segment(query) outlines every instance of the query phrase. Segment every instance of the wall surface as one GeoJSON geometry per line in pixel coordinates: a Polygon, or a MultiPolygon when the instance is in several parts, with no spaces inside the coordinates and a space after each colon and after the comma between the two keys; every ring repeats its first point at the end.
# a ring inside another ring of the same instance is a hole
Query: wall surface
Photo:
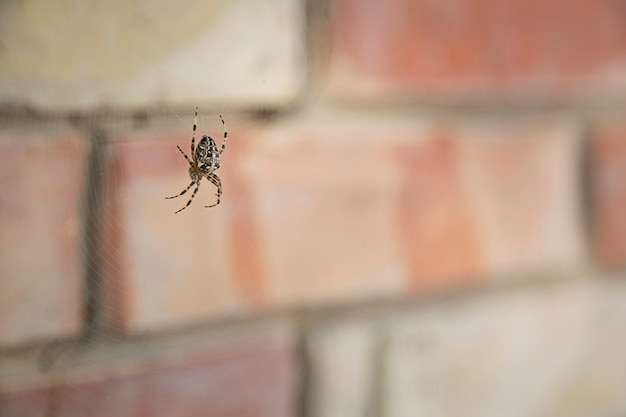
{"type": "Polygon", "coordinates": [[[122,416],[372,417],[437,416],[626,416],[626,46],[625,5],[618,1],[427,0],[355,1],[258,0],[165,2],[27,2],[0,4],[0,416],[122,416]],[[219,172],[224,190],[218,207],[204,208],[216,201],[216,189],[207,178],[174,200],[189,184],[188,163],[175,147],[189,154],[195,106],[199,107],[195,145],[205,133],[221,145],[228,132],[219,172]]]}

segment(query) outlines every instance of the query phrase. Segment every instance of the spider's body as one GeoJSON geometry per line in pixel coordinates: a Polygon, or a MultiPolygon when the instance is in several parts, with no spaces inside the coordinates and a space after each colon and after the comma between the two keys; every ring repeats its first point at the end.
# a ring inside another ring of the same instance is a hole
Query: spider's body
{"type": "MultiPolygon", "coordinates": [[[[212,137],[204,135],[200,141],[193,154],[197,169],[204,174],[208,174],[220,168],[220,153],[216,143],[212,137]]],[[[195,167],[190,167],[190,173],[193,168],[195,167]]]]}
{"type": "Polygon", "coordinates": [[[214,139],[210,136],[204,135],[199,142],[197,148],[195,145],[195,135],[197,128],[197,108],[196,106],[191,144],[191,150],[192,160],[187,156],[181,148],[177,146],[178,149],[185,158],[189,164],[189,175],[192,182],[182,192],[175,196],[165,198],[172,199],[184,195],[195,183],[196,187],[190,199],[184,207],[175,212],[175,214],[185,209],[190,205],[199,189],[200,182],[203,178],[207,178],[217,189],[217,202],[207,207],[212,207],[219,204],[222,192],[221,179],[213,172],[220,168],[220,156],[225,149],[226,141],[228,134],[226,130],[224,120],[220,114],[220,118],[224,127],[224,135],[221,150],[217,145],[214,139]]]}

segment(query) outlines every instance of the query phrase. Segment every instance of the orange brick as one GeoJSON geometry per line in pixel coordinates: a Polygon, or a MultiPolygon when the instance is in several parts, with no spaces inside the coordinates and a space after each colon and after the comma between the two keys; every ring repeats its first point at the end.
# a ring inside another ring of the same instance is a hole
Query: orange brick
{"type": "Polygon", "coordinates": [[[80,251],[80,201],[84,170],[84,153],[82,143],[75,137],[57,132],[49,135],[45,134],[5,131],[0,140],[0,183],[3,191],[0,198],[0,346],[12,345],[40,339],[74,336],[78,333],[81,321],[81,311],[82,269],[80,251]]]}
{"type": "Polygon", "coordinates": [[[612,0],[531,2],[520,0],[454,0],[432,1],[393,0],[386,2],[351,0],[338,0],[331,3],[332,48],[330,72],[334,90],[340,94],[364,96],[460,96],[552,94],[599,91],[610,94],[616,89],[625,91],[620,80],[626,70],[624,59],[626,55],[626,29],[622,21],[625,6],[612,0]]]}
{"type": "Polygon", "coordinates": [[[593,223],[592,240],[596,259],[604,266],[610,268],[626,267],[626,125],[620,124],[614,124],[600,128],[591,144],[591,161],[590,168],[591,200],[593,223]]]}

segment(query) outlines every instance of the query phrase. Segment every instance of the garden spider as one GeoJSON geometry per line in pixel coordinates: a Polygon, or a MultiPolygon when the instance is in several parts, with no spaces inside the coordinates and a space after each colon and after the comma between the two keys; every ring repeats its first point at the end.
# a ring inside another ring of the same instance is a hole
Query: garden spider
{"type": "Polygon", "coordinates": [[[223,143],[219,150],[214,139],[204,134],[195,148],[195,136],[197,125],[198,108],[196,106],[191,143],[191,160],[178,145],[177,147],[180,152],[185,158],[189,164],[189,175],[191,179],[191,183],[181,192],[177,195],[164,198],[171,199],[184,195],[194,184],[197,184],[187,204],[182,208],[175,212],[175,215],[189,206],[198,192],[201,179],[205,176],[217,189],[217,202],[204,208],[217,206],[220,202],[220,197],[222,193],[222,187],[220,178],[213,172],[220,168],[220,156],[224,151],[228,134],[224,121],[221,115],[219,116],[222,122],[224,129],[223,143]]]}

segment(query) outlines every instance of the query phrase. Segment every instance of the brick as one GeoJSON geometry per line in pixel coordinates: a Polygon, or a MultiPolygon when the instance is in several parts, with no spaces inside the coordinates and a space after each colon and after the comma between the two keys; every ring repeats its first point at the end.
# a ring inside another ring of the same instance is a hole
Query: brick
{"type": "Polygon", "coordinates": [[[0,392],[0,417],[18,417],[41,416],[45,416],[47,407],[49,403],[50,399],[49,391],[45,389],[31,389],[13,393],[8,393],[0,392]]]}
{"type": "Polygon", "coordinates": [[[66,132],[38,133],[33,131],[5,130],[0,139],[0,182],[3,192],[0,196],[0,301],[0,346],[6,347],[41,339],[69,337],[77,334],[80,329],[81,320],[82,270],[80,248],[80,203],[84,169],[84,151],[82,142],[73,135],[66,132]]]}
{"type": "Polygon", "coordinates": [[[148,415],[155,416],[169,416],[177,413],[188,416],[207,416],[286,417],[292,415],[291,382],[287,355],[280,351],[267,350],[227,355],[217,360],[198,359],[191,362],[170,367],[156,368],[132,374],[69,386],[65,391],[66,401],[63,405],[64,415],[77,417],[86,415],[131,417],[148,415]]]}
{"type": "Polygon", "coordinates": [[[310,304],[383,297],[403,293],[471,285],[486,276],[552,269],[569,270],[581,262],[582,251],[577,164],[578,155],[577,128],[565,121],[446,123],[422,123],[380,118],[366,120],[314,120],[301,125],[279,126],[258,133],[244,162],[244,174],[252,185],[258,209],[259,232],[265,267],[268,296],[277,304],[310,304]]]}
{"type": "MultiPolygon", "coordinates": [[[[261,257],[264,261],[260,277],[265,284],[265,293],[271,304],[281,306],[312,305],[380,297],[401,293],[406,287],[408,268],[404,261],[402,243],[398,238],[397,200],[400,184],[400,173],[397,167],[396,151],[391,143],[384,143],[376,133],[368,132],[368,127],[384,129],[390,126],[370,124],[360,127],[324,119],[315,121],[279,126],[250,133],[243,141],[249,143],[247,152],[240,156],[243,177],[250,185],[257,222],[261,257]]],[[[407,131],[394,131],[392,135],[402,141],[407,131]]]]}
{"type": "MultiPolygon", "coordinates": [[[[218,346],[198,348],[205,341],[197,340],[194,348],[186,347],[187,352],[154,355],[154,351],[159,349],[159,342],[146,346],[138,353],[118,345],[94,348],[87,354],[93,360],[69,367],[52,388],[45,386],[21,390],[17,387],[0,393],[0,416],[20,416],[56,414],[66,416],[116,416],[125,417],[186,415],[194,416],[288,417],[294,414],[295,367],[290,346],[285,340],[252,340],[239,337],[239,342],[222,343],[218,346]]],[[[165,344],[176,345],[176,340],[168,339],[165,344]]]]}
{"type": "Polygon", "coordinates": [[[561,94],[578,95],[589,93],[617,96],[624,93],[624,59],[626,52],[626,29],[620,20],[625,11],[623,3],[611,0],[532,2],[521,0],[447,0],[434,2],[405,0],[386,2],[347,0],[331,1],[332,51],[330,61],[330,77],[334,92],[339,96],[360,97],[434,97],[441,98],[514,96],[519,97],[557,97],[561,94]]]}
{"type": "Polygon", "coordinates": [[[308,334],[309,363],[307,401],[309,408],[307,415],[323,417],[342,416],[359,416],[376,415],[379,385],[380,371],[376,365],[381,362],[382,349],[381,340],[377,336],[375,327],[369,322],[327,322],[318,326],[308,334]]]}
{"type": "MultiPolygon", "coordinates": [[[[179,194],[189,183],[188,164],[176,148],[177,144],[189,154],[191,129],[190,125],[169,135],[152,132],[120,139],[112,144],[114,155],[107,182],[111,195],[106,216],[105,260],[106,306],[116,326],[127,330],[144,331],[188,323],[211,317],[226,317],[254,304],[254,294],[250,295],[250,289],[242,287],[233,279],[232,244],[233,214],[238,210],[230,180],[223,176],[224,194],[220,205],[210,209],[202,207],[215,202],[215,188],[205,179],[191,206],[177,214],[173,213],[186,204],[192,191],[176,199],[167,200],[163,197],[179,194]]],[[[223,165],[229,164],[229,150],[223,156],[223,165]]],[[[217,172],[222,176],[223,169],[217,172]]]]}
{"type": "Polygon", "coordinates": [[[25,4],[9,8],[11,18],[3,27],[3,45],[0,57],[0,102],[20,103],[55,111],[81,111],[107,106],[118,108],[150,107],[157,103],[175,106],[203,103],[278,107],[294,102],[304,82],[304,51],[301,44],[304,10],[303,2],[299,0],[258,1],[246,0],[235,3],[196,1],[184,6],[149,4],[133,6],[123,2],[104,5],[88,4],[78,10],[58,0],[50,2],[44,9],[25,4]]]}
{"type": "Polygon", "coordinates": [[[481,251],[481,231],[476,228],[470,203],[468,191],[462,182],[461,161],[459,157],[460,144],[456,134],[443,131],[433,131],[426,144],[419,143],[413,146],[403,146],[398,149],[399,165],[402,170],[402,188],[400,193],[399,210],[400,235],[402,239],[405,259],[410,267],[410,279],[412,288],[421,290],[466,285],[477,280],[481,272],[485,272],[484,255],[481,251]]]}
{"type": "Polygon", "coordinates": [[[400,308],[394,311],[368,312],[366,317],[327,318],[311,334],[310,368],[312,377],[310,411],[313,416],[355,416],[359,415],[412,416],[448,415],[487,416],[519,415],[560,416],[622,415],[625,411],[626,361],[623,354],[626,344],[626,332],[622,323],[626,316],[626,284],[618,281],[589,280],[545,284],[467,298],[456,298],[426,305],[400,308]]]}
{"type": "Polygon", "coordinates": [[[614,123],[599,128],[594,139],[590,144],[591,155],[590,172],[592,227],[592,243],[597,262],[607,268],[617,268],[626,266],[626,219],[623,215],[626,211],[626,125],[614,123]]]}
{"type": "Polygon", "coordinates": [[[385,362],[382,414],[389,416],[465,415],[470,416],[499,416],[508,415],[567,416],[620,415],[626,413],[626,360],[623,353],[626,348],[626,332],[622,323],[626,318],[626,288],[623,283],[576,282],[512,291],[420,310],[391,321],[385,362]]]}
{"type": "Polygon", "coordinates": [[[189,131],[169,135],[146,132],[114,144],[116,159],[108,181],[115,190],[108,224],[110,248],[102,252],[110,257],[105,282],[112,286],[107,300],[117,304],[111,308],[120,327],[130,331],[146,331],[198,321],[295,307],[329,305],[474,285],[487,277],[550,270],[572,270],[582,258],[577,167],[578,154],[577,128],[566,121],[539,120],[528,122],[433,122],[377,116],[365,120],[351,116],[339,119],[323,116],[270,126],[232,130],[220,173],[224,186],[223,204],[210,210],[201,207],[214,201],[212,186],[205,182],[191,207],[174,216],[174,212],[188,200],[165,201],[162,197],[176,193],[189,183],[185,161],[175,149],[177,144],[188,148],[189,131]]]}
{"type": "Polygon", "coordinates": [[[486,270],[498,273],[521,273],[536,269],[557,268],[570,273],[582,262],[583,252],[582,220],[580,204],[581,198],[579,164],[581,150],[579,140],[580,132],[577,126],[564,120],[546,120],[539,122],[519,121],[511,123],[476,124],[459,133],[461,176],[468,193],[474,215],[474,227],[480,234],[486,270]]]}

